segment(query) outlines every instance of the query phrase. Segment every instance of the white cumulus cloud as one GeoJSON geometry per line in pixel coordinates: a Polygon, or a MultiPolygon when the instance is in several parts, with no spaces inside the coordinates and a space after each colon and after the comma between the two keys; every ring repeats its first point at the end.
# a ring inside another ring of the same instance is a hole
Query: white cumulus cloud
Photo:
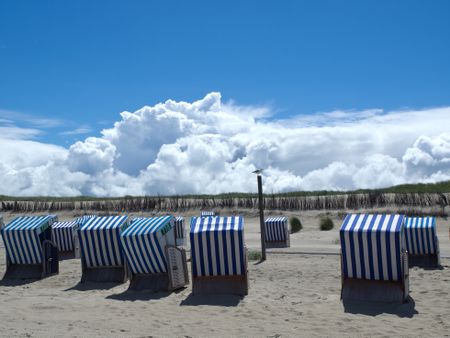
{"type": "Polygon", "coordinates": [[[115,157],[116,147],[108,141],[103,139],[93,137],[89,137],[83,142],[77,142],[70,147],[68,152],[67,163],[69,167],[72,171],[78,171],[90,174],[94,174],[105,170],[111,168],[115,157]]]}
{"type": "Polygon", "coordinates": [[[220,93],[210,93],[200,100],[190,103],[170,100],[151,106],[146,106],[134,112],[122,112],[119,120],[111,128],[103,130],[100,137],[89,137],[66,148],[22,139],[29,131],[16,130],[12,133],[0,135],[0,181],[0,194],[19,195],[76,195],[119,196],[124,195],[241,192],[256,191],[255,177],[251,172],[257,168],[264,168],[264,187],[267,192],[299,190],[375,188],[410,182],[432,182],[450,178],[450,132],[448,128],[450,120],[450,107],[421,110],[387,111],[372,109],[361,111],[337,111],[298,116],[284,120],[277,119],[269,107],[241,106],[233,102],[223,103],[220,93]]]}

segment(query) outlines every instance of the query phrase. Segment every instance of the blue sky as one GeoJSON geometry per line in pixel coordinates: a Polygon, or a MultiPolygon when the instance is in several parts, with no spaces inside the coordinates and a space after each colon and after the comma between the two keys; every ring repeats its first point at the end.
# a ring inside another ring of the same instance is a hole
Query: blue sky
{"type": "Polygon", "coordinates": [[[355,110],[378,108],[387,110],[411,108],[417,109],[450,105],[450,1],[245,1],[227,1],[219,2],[200,1],[1,1],[0,9],[0,118],[14,120],[16,125],[33,128],[47,121],[53,126],[36,137],[41,141],[68,146],[75,140],[94,135],[119,119],[118,113],[124,110],[133,111],[145,105],[152,105],[169,99],[195,101],[212,91],[221,91],[223,101],[233,100],[242,105],[269,105],[276,114],[275,118],[335,110],[355,110]],[[60,135],[78,129],[79,134],[60,135]]]}
{"type": "Polygon", "coordinates": [[[278,192],[301,190],[344,190],[385,187],[399,184],[450,180],[450,1],[169,1],[4,1],[0,2],[0,183],[0,195],[42,196],[49,195],[63,196],[86,195],[106,196],[240,192],[256,191],[253,170],[264,167],[263,178],[265,192],[278,192]]]}

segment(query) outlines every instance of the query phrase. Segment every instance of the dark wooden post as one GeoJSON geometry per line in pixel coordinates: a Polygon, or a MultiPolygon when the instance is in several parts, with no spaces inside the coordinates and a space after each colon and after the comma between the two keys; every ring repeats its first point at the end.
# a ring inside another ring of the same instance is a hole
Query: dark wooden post
{"type": "Polygon", "coordinates": [[[258,173],[257,176],[258,189],[259,201],[260,224],[261,242],[261,252],[262,254],[261,259],[262,261],[266,260],[266,251],[265,234],[264,213],[264,203],[263,199],[262,182],[262,178],[260,173],[258,173]]]}

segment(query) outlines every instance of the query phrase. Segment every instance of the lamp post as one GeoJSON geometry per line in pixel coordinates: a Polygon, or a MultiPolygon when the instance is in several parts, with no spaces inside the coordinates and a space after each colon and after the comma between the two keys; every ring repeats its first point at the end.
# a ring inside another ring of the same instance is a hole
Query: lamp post
{"type": "Polygon", "coordinates": [[[262,178],[261,174],[263,169],[259,169],[252,172],[257,175],[258,194],[259,200],[259,206],[260,222],[261,244],[261,261],[267,260],[266,259],[266,253],[265,234],[264,213],[264,203],[263,199],[262,182],[262,178]]]}

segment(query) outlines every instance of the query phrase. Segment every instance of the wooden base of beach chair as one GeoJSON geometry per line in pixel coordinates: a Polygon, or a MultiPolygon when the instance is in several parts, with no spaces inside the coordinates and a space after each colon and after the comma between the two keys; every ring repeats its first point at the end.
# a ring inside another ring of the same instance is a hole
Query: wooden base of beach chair
{"type": "Polygon", "coordinates": [[[392,281],[360,280],[362,279],[345,279],[343,283],[341,296],[343,301],[360,301],[377,302],[398,303],[402,303],[407,300],[408,294],[407,286],[401,281],[396,282],[392,281]]]}
{"type": "Polygon", "coordinates": [[[27,264],[10,264],[7,269],[4,275],[3,279],[13,279],[17,280],[26,279],[41,279],[43,276],[43,269],[41,264],[35,264],[31,265],[27,264]]]}
{"type": "Polygon", "coordinates": [[[130,284],[129,289],[135,291],[148,291],[153,292],[170,291],[170,284],[169,275],[166,273],[160,273],[158,274],[146,274],[132,275],[130,279],[130,284]]]}
{"type": "Polygon", "coordinates": [[[290,247],[290,245],[289,241],[280,241],[278,242],[266,242],[266,248],[270,249],[271,248],[286,248],[290,247]]]}
{"type": "Polygon", "coordinates": [[[103,282],[120,283],[125,283],[128,279],[128,273],[126,267],[122,266],[117,267],[99,267],[93,268],[83,267],[81,282],[103,282]]]}
{"type": "Polygon", "coordinates": [[[192,291],[194,295],[211,295],[218,294],[233,295],[244,296],[248,294],[248,278],[245,274],[244,276],[215,276],[193,277],[192,286],[192,291]]]}
{"type": "Polygon", "coordinates": [[[430,255],[409,255],[409,266],[412,267],[414,266],[428,268],[438,267],[440,263],[438,255],[434,254],[430,255]]]}

